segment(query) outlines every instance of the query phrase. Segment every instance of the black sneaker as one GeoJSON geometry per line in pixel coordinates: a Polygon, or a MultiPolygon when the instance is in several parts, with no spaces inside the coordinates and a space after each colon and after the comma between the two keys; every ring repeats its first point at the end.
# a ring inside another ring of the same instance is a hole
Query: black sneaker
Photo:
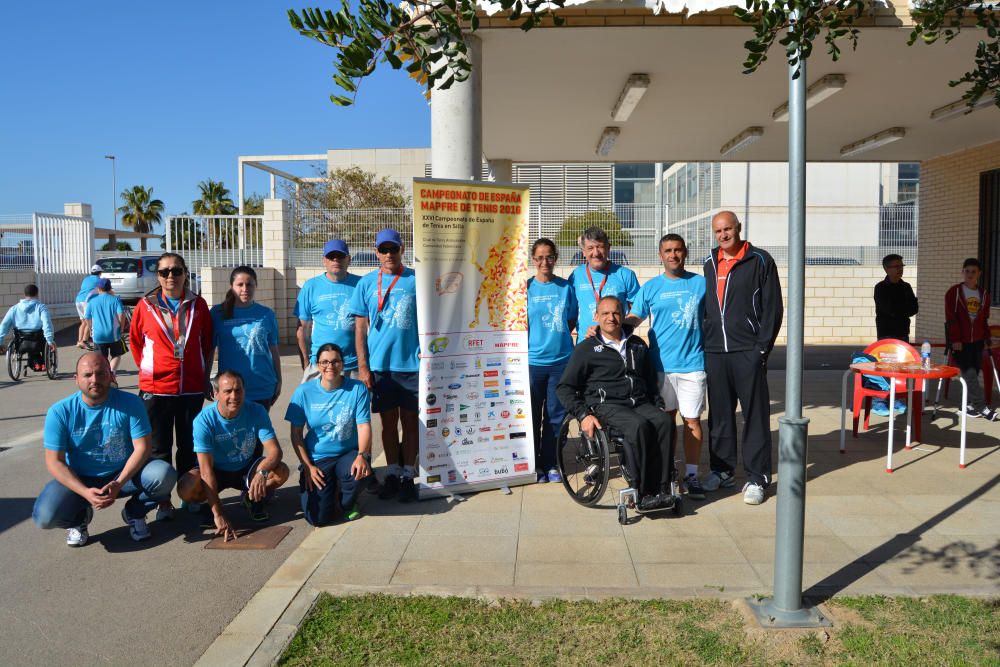
{"type": "Polygon", "coordinates": [[[706,497],[705,490],[702,486],[701,481],[693,474],[687,476],[684,481],[688,497],[695,500],[704,500],[706,497]]]}
{"type": "Polygon", "coordinates": [[[983,412],[976,410],[973,406],[969,405],[965,409],[966,416],[969,418],[975,419],[979,418],[983,416],[983,412]]]}
{"type": "Polygon", "coordinates": [[[381,485],[381,488],[378,494],[379,499],[384,500],[388,500],[397,496],[400,491],[400,480],[398,475],[386,475],[386,476],[381,485]]]}
{"type": "Polygon", "coordinates": [[[988,421],[996,421],[1000,419],[1000,415],[994,410],[987,406],[981,410],[981,416],[988,421]]]}
{"type": "Polygon", "coordinates": [[[265,508],[263,502],[259,502],[251,501],[248,494],[245,491],[242,496],[242,502],[248,513],[250,520],[256,522],[263,522],[269,520],[269,515],[265,508]]]}
{"type": "Polygon", "coordinates": [[[403,477],[401,483],[398,498],[399,502],[408,503],[417,499],[417,492],[415,486],[414,479],[410,477],[403,477]]]}
{"type": "Polygon", "coordinates": [[[659,495],[647,495],[640,500],[637,506],[637,510],[640,512],[646,512],[653,511],[659,508],[659,495]]]}

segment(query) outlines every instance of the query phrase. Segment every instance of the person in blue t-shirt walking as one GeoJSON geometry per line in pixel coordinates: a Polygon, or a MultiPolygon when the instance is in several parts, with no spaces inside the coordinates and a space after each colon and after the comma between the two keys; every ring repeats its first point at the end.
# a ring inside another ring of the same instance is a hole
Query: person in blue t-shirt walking
{"type": "Polygon", "coordinates": [[[98,281],[98,294],[86,302],[85,315],[86,337],[91,337],[97,351],[110,360],[110,367],[112,371],[112,385],[117,386],[116,373],[126,350],[121,338],[125,323],[124,308],[119,298],[112,293],[111,281],[105,277],[98,281]]]}
{"type": "Polygon", "coordinates": [[[345,372],[356,372],[358,365],[355,349],[355,321],[350,309],[350,301],[361,277],[348,272],[351,260],[348,244],[339,238],[326,241],[323,251],[323,263],[325,272],[306,281],[297,298],[294,315],[300,320],[296,336],[303,363],[302,384],[321,375],[315,364],[317,351],[323,343],[336,343],[344,352],[345,372]]]}
{"type": "Polygon", "coordinates": [[[138,396],[111,387],[111,371],[107,360],[96,352],[82,354],[78,361],[75,378],[79,391],[53,405],[47,412],[44,429],[45,465],[54,479],[48,482],[37,499],[33,509],[33,521],[42,529],[63,528],[67,530],[67,545],[75,548],[85,545],[89,538],[88,527],[94,512],[110,507],[118,497],[130,497],[121,514],[133,541],[143,541],[151,536],[144,517],[162,501],[168,499],[176,481],[176,472],[166,461],[151,459],[151,428],[143,402],[138,396]]]}
{"type": "MultiPolygon", "coordinates": [[[[54,332],[51,318],[48,312],[46,305],[40,302],[38,286],[29,283],[24,289],[24,298],[9,309],[0,324],[0,355],[6,352],[3,342],[13,327],[14,332],[41,334],[50,349],[55,349],[54,332]]],[[[43,353],[45,347],[39,346],[36,351],[30,353],[29,363],[34,371],[41,371],[45,369],[43,353]]]]}
{"type": "Polygon", "coordinates": [[[291,423],[291,442],[300,461],[300,479],[301,501],[304,517],[310,525],[321,526],[330,523],[339,509],[345,521],[351,521],[360,517],[357,501],[359,482],[371,474],[371,451],[370,400],[368,391],[362,382],[344,377],[344,356],[338,345],[327,342],[318,349],[316,366],[320,369],[321,377],[299,385],[291,399],[284,418],[291,423]]]}
{"type": "Polygon", "coordinates": [[[236,535],[221,503],[219,493],[225,489],[237,489],[252,521],[260,522],[269,519],[263,503],[288,480],[289,469],[282,461],[282,452],[266,409],[256,402],[247,401],[243,377],[235,370],[229,369],[219,372],[216,401],[205,407],[195,419],[193,425],[194,449],[199,464],[182,476],[178,483],[178,494],[184,502],[200,504],[202,527],[212,528],[227,541],[236,535]]]}
{"type": "Polygon", "coordinates": [[[379,413],[382,421],[382,443],[388,465],[379,495],[382,500],[397,497],[401,503],[416,500],[415,476],[418,451],[418,405],[419,351],[415,272],[403,264],[404,246],[399,233],[392,229],[383,229],[376,234],[375,245],[380,267],[359,280],[349,308],[355,316],[356,347],[359,379],[372,393],[372,411],[379,413]],[[403,436],[401,444],[397,432],[401,421],[403,436]]]}
{"type": "Polygon", "coordinates": [[[658,383],[658,389],[672,422],[679,409],[684,423],[684,449],[686,464],[685,485],[689,498],[700,500],[706,497],[697,474],[703,436],[700,418],[705,406],[706,379],[701,324],[704,319],[706,284],[703,276],[685,270],[688,252],[684,238],[676,234],[667,234],[659,241],[659,255],[665,271],[643,285],[624,323],[635,327],[648,317],[652,318],[649,337],[658,383]]]}
{"type": "Polygon", "coordinates": [[[603,296],[616,296],[627,313],[640,288],[637,277],[633,271],[610,260],[610,240],[606,232],[598,227],[590,227],[582,233],[582,249],[585,261],[570,274],[569,282],[575,292],[578,305],[577,321],[578,329],[578,340],[582,340],[590,327],[596,327],[597,323],[595,317],[597,303],[603,296]]]}
{"type": "MultiPolygon", "coordinates": [[[[239,266],[232,270],[230,277],[230,287],[223,302],[210,309],[213,325],[213,351],[218,350],[218,371],[235,370],[245,381],[246,399],[258,403],[268,411],[280,394],[282,385],[281,363],[278,345],[279,332],[275,311],[254,301],[257,284],[257,273],[249,266],[239,266]]],[[[211,367],[211,357],[207,365],[211,367]]]]}
{"type": "Polygon", "coordinates": [[[575,294],[567,280],[554,275],[554,267],[559,256],[555,243],[547,238],[539,238],[531,247],[531,257],[536,266],[536,275],[527,282],[530,395],[536,456],[537,481],[541,483],[563,481],[556,466],[556,436],[565,416],[565,410],[556,394],[556,388],[574,348],[571,332],[576,326],[577,303],[575,294]]]}
{"type": "Polygon", "coordinates": [[[79,316],[80,322],[78,333],[78,340],[76,344],[79,349],[87,349],[85,308],[88,300],[97,294],[97,285],[101,277],[103,270],[99,264],[95,264],[91,266],[90,274],[83,279],[79,290],[75,299],[75,305],[79,316]]]}

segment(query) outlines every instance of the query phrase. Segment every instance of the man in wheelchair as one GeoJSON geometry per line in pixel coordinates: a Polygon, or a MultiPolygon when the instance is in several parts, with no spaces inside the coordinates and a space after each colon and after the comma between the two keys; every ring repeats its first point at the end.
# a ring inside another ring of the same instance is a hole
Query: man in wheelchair
{"type": "Polygon", "coordinates": [[[29,364],[34,371],[44,370],[43,354],[46,344],[54,350],[55,346],[52,322],[46,306],[38,300],[39,291],[37,285],[29,284],[24,287],[24,298],[8,310],[0,325],[0,353],[6,352],[2,343],[13,328],[15,335],[12,345],[16,345],[15,352],[29,354],[29,364]]]}
{"type": "Polygon", "coordinates": [[[614,429],[621,433],[625,444],[624,467],[626,476],[639,493],[638,511],[643,512],[654,511],[672,506],[671,483],[673,474],[674,426],[669,416],[663,411],[664,403],[657,389],[656,375],[647,344],[640,338],[624,333],[622,326],[624,315],[622,303],[615,296],[605,296],[598,301],[596,312],[598,329],[595,335],[586,339],[576,346],[557,388],[557,396],[569,413],[576,416],[587,437],[593,437],[596,429],[614,429]]]}

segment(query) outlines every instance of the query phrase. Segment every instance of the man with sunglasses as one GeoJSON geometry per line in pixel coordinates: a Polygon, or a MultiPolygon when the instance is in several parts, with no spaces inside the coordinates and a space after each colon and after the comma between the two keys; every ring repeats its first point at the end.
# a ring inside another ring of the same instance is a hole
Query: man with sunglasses
{"type": "Polygon", "coordinates": [[[323,263],[325,272],[306,281],[298,295],[294,314],[298,317],[300,325],[296,335],[304,366],[301,384],[321,376],[316,365],[316,357],[319,347],[326,343],[336,343],[343,352],[344,373],[349,375],[357,371],[358,363],[355,347],[355,322],[350,309],[350,302],[361,276],[348,273],[351,257],[347,243],[339,238],[326,242],[323,251],[323,263]]]}
{"type": "Polygon", "coordinates": [[[379,495],[382,500],[397,497],[402,503],[417,499],[414,482],[418,445],[418,418],[417,405],[419,369],[415,272],[403,264],[403,243],[398,231],[384,228],[376,234],[375,244],[379,267],[359,280],[349,307],[355,318],[355,337],[359,379],[372,393],[372,411],[380,413],[382,421],[382,441],[388,467],[379,495]],[[398,426],[402,421],[403,443],[399,443],[398,426]]]}

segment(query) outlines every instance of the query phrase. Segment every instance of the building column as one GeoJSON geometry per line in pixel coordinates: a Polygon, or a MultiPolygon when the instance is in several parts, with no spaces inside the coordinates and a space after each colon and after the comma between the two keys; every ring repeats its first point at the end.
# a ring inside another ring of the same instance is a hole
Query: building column
{"type": "Polygon", "coordinates": [[[467,46],[471,72],[465,81],[455,83],[446,90],[435,89],[431,94],[431,156],[433,177],[463,180],[481,180],[482,162],[482,75],[481,40],[473,35],[465,35],[464,39],[467,46]]]}
{"type": "Polygon", "coordinates": [[[513,183],[513,162],[509,159],[499,159],[492,159],[488,161],[489,174],[489,178],[491,182],[509,183],[513,183]]]}
{"type": "Polygon", "coordinates": [[[296,296],[294,270],[291,266],[289,250],[291,239],[291,208],[288,200],[278,199],[265,199],[263,203],[262,237],[263,243],[263,265],[275,270],[274,289],[275,297],[274,310],[279,323],[280,339],[281,343],[294,343],[297,322],[293,316],[293,309],[296,296]]]}

